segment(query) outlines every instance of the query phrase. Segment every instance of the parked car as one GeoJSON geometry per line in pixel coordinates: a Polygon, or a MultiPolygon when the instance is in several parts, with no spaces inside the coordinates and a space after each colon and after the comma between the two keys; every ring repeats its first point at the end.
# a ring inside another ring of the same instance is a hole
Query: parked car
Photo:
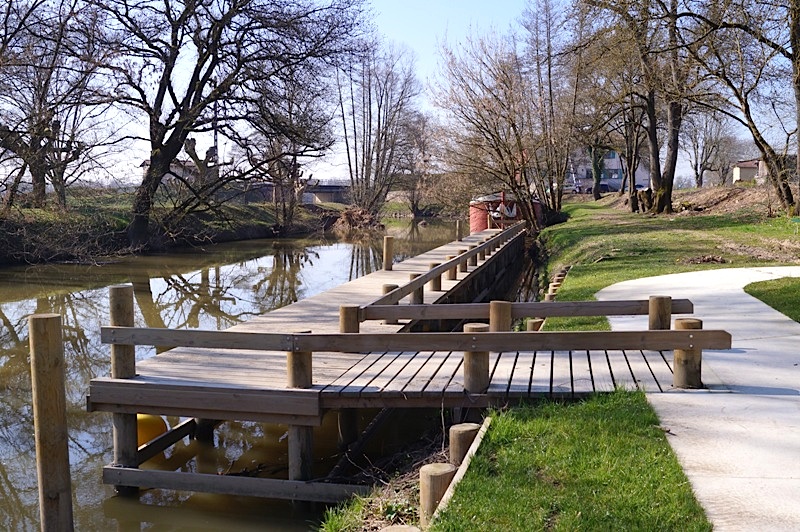
{"type": "MultiPolygon", "coordinates": [[[[606,183],[600,183],[599,186],[600,193],[606,193],[614,191],[609,187],[610,186],[606,183]]],[[[586,190],[587,195],[588,194],[592,194],[593,192],[593,187],[589,185],[586,190]]]]}

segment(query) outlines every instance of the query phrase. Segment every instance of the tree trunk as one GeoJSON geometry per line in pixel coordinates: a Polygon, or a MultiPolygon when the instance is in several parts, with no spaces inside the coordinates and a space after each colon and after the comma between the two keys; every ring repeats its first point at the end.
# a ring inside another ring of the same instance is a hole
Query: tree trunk
{"type": "Polygon", "coordinates": [[[129,243],[135,249],[140,249],[146,246],[150,237],[149,228],[150,217],[154,201],[155,194],[164,176],[169,171],[169,162],[166,162],[164,157],[151,157],[150,164],[141,183],[137,189],[132,208],[132,219],[127,229],[129,243]]]}

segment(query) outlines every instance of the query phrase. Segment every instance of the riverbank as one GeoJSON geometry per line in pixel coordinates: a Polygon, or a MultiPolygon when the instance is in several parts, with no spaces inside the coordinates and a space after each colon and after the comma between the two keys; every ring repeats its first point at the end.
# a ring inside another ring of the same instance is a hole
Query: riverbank
{"type": "MultiPolygon", "coordinates": [[[[54,262],[71,262],[94,263],[104,257],[129,254],[133,252],[129,245],[126,230],[131,217],[127,205],[110,195],[95,195],[90,197],[76,198],[69,211],[53,212],[40,209],[13,209],[0,218],[0,265],[28,264],[54,262]]],[[[183,247],[261,238],[294,237],[324,231],[332,226],[340,213],[336,209],[312,205],[297,206],[292,227],[282,231],[276,224],[273,205],[262,203],[245,204],[227,204],[212,212],[194,214],[185,218],[168,233],[155,230],[148,247],[148,251],[162,251],[183,247]]]]}
{"type": "MultiPolygon", "coordinates": [[[[578,198],[564,206],[570,221],[544,230],[540,240],[548,256],[548,269],[553,272],[566,265],[573,266],[558,293],[559,300],[590,300],[602,288],[621,281],[661,274],[717,268],[800,262],[797,253],[785,252],[796,245],[795,224],[787,216],[776,216],[768,190],[751,188],[691,191],[676,193],[676,214],[657,217],[626,212],[623,200],[612,194],[597,203],[578,198]]],[[[658,501],[667,494],[671,500],[683,499],[688,509],[698,507],[684,474],[671,475],[654,484],[647,480],[651,475],[633,475],[642,481],[635,485],[617,483],[613,477],[599,483],[594,469],[581,468],[576,462],[582,455],[569,449],[600,449],[599,435],[589,431],[578,434],[564,433],[564,437],[547,443],[553,453],[567,455],[562,472],[531,475],[540,457],[534,444],[527,439],[523,448],[514,447],[518,462],[528,466],[518,471],[506,466],[509,442],[479,451],[479,463],[488,464],[487,468],[470,470],[435,530],[461,529],[453,523],[468,523],[470,530],[493,529],[500,523],[508,530],[593,528],[583,517],[597,514],[590,506],[610,512],[609,528],[623,528],[630,520],[614,520],[614,514],[636,519],[647,528],[658,528],[659,519],[643,504],[631,512],[608,507],[609,501],[626,502],[620,490],[638,494],[640,500],[658,501]],[[540,490],[536,496],[520,497],[518,486],[543,482],[556,491],[540,490]],[[562,504],[562,500],[580,500],[586,507],[585,514],[578,515],[562,504]],[[497,488],[487,497],[480,492],[487,492],[486,471],[497,488]],[[587,487],[597,496],[585,497],[587,487]]],[[[658,460],[647,464],[648,472],[674,471],[678,462],[656,420],[651,422],[647,434],[658,442],[658,460]]],[[[367,504],[360,500],[343,514],[364,516],[362,508],[384,508],[379,499],[389,492],[406,507],[418,507],[416,491],[386,488],[376,495],[378,502],[367,504]]],[[[548,319],[547,330],[573,330],[610,329],[607,319],[548,319]]],[[[332,511],[322,530],[363,530],[339,524],[350,522],[332,511]]],[[[571,406],[563,404],[548,405],[549,417],[569,420],[571,406]]],[[[612,446],[603,456],[606,462],[625,465],[622,454],[612,446]]],[[[712,525],[689,509],[694,529],[710,529],[712,525]]],[[[527,434],[511,409],[508,422],[518,434],[527,434]]],[[[492,434],[500,425],[493,424],[489,437],[504,442],[503,435],[492,434]]],[[[382,525],[401,522],[384,515],[382,525]]],[[[416,523],[415,516],[405,516],[404,523],[416,523]]],[[[647,408],[651,421],[656,416],[647,408]]],[[[673,529],[684,529],[680,522],[673,529]]],[[[377,520],[372,513],[369,522],[377,520]]]]}

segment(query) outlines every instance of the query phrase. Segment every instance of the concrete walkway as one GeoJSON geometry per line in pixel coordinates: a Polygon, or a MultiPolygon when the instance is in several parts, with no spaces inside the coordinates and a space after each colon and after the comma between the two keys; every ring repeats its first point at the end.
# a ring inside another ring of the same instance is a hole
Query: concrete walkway
{"type": "MultiPolygon", "coordinates": [[[[703,381],[709,390],[683,391],[647,395],[668,434],[669,440],[715,530],[770,531],[800,531],[800,325],[745,293],[743,287],[752,282],[788,277],[800,277],[800,267],[766,267],[760,268],[725,269],[646,278],[616,284],[597,293],[597,299],[628,299],[659,295],[691,299],[695,305],[695,317],[702,319],[704,329],[725,329],[733,335],[733,349],[724,351],[705,351],[703,358],[703,381]]],[[[612,318],[613,330],[647,329],[647,316],[612,318]]]]}

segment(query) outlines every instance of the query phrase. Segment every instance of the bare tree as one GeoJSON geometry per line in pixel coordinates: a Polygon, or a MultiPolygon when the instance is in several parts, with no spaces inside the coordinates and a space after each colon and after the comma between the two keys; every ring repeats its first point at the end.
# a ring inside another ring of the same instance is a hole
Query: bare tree
{"type": "Polygon", "coordinates": [[[342,68],[337,79],[340,112],[351,190],[351,200],[354,205],[374,215],[380,210],[390,189],[402,174],[401,143],[407,140],[408,120],[416,110],[415,100],[421,90],[413,69],[414,64],[407,52],[394,49],[382,49],[374,44],[366,54],[352,57],[342,68]]]}
{"type": "Polygon", "coordinates": [[[213,107],[216,102],[224,103],[222,115],[216,117],[220,125],[237,122],[254,110],[254,91],[259,81],[279,76],[289,68],[298,69],[310,62],[331,60],[351,47],[353,37],[358,37],[361,0],[299,0],[289,3],[276,0],[190,0],[175,2],[164,0],[89,0],[106,14],[107,22],[101,40],[106,47],[117,51],[117,59],[106,66],[116,85],[115,95],[120,104],[139,114],[147,122],[147,133],[141,137],[150,144],[150,163],[136,192],[127,236],[134,247],[146,246],[155,197],[165,175],[191,135],[210,130],[214,118],[213,107]]]}
{"type": "Polygon", "coordinates": [[[98,61],[108,54],[86,33],[75,30],[79,26],[95,30],[99,21],[93,10],[77,0],[64,0],[53,3],[35,3],[30,6],[16,0],[8,4],[5,16],[6,31],[10,31],[9,25],[15,23],[14,30],[5,34],[0,45],[5,49],[4,60],[0,61],[0,148],[13,155],[17,163],[12,169],[3,204],[6,209],[12,204],[24,178],[29,175],[32,187],[31,205],[40,208],[45,206],[47,182],[53,186],[58,207],[66,208],[66,187],[80,176],[92,148],[101,142],[92,130],[97,130],[105,107],[99,108],[106,100],[98,94],[98,61]]]}

